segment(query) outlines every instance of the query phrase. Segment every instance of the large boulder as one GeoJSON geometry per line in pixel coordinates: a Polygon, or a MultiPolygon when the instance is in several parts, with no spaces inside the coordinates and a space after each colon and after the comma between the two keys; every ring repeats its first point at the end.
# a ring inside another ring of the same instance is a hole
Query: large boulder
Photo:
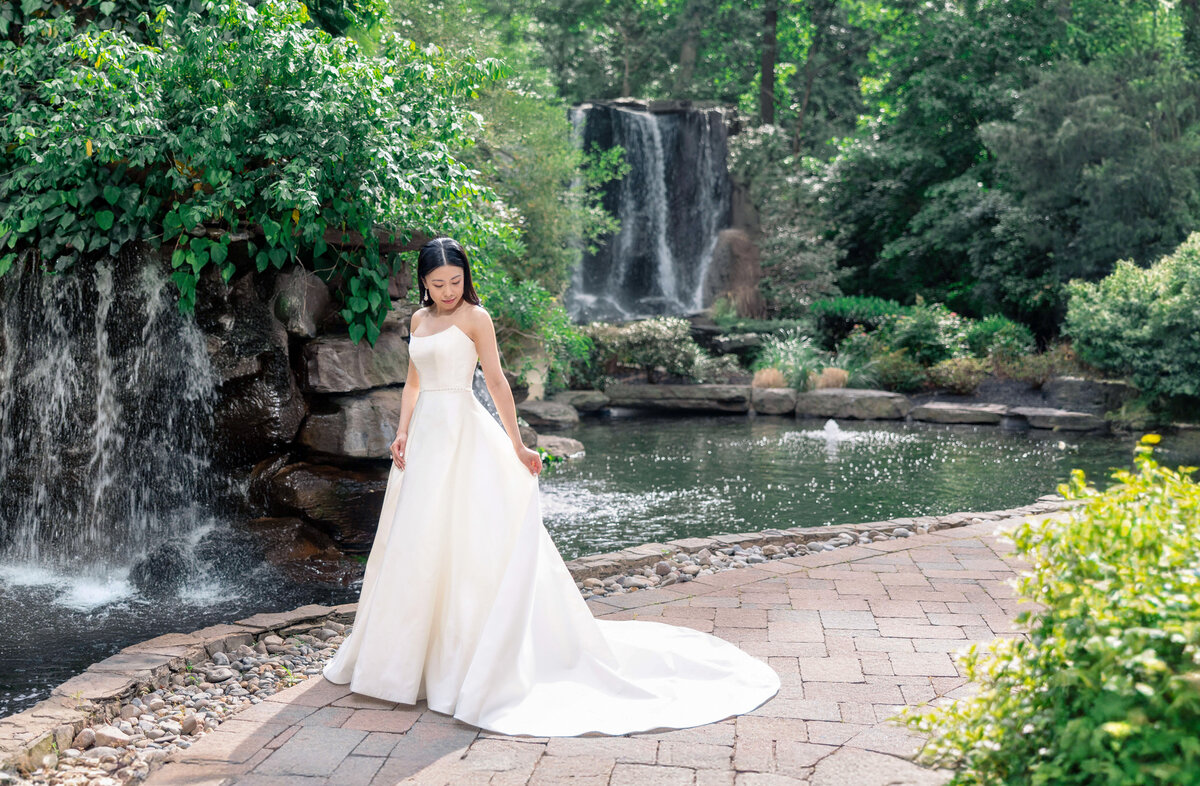
{"type": "Polygon", "coordinates": [[[273,312],[291,335],[310,338],[315,337],[321,325],[333,312],[333,302],[327,285],[315,274],[301,267],[297,267],[276,276],[275,289],[270,302],[273,312]]]}
{"type": "Polygon", "coordinates": [[[762,273],[759,250],[747,232],[740,229],[727,229],[719,231],[703,284],[702,302],[708,304],[723,296],[731,302],[740,316],[757,318],[765,315],[765,305],[758,286],[762,273]]]}
{"type": "Polygon", "coordinates": [[[751,400],[751,387],[747,385],[719,384],[676,385],[660,384],[627,384],[619,383],[608,386],[604,391],[610,400],[610,406],[662,410],[733,412],[749,412],[751,400]]]}
{"type": "Polygon", "coordinates": [[[253,277],[246,275],[236,281],[224,294],[224,302],[208,326],[210,359],[220,375],[217,400],[214,410],[215,440],[219,455],[229,464],[255,461],[292,442],[306,413],[306,405],[293,377],[289,360],[287,333],[258,292],[253,277]]]}
{"type": "Polygon", "coordinates": [[[1086,431],[1105,430],[1108,426],[1107,422],[1101,417],[1089,413],[1069,411],[1055,408],[1035,407],[1018,407],[1010,409],[1009,414],[1014,417],[1024,419],[1031,428],[1070,431],[1086,431]]]}
{"type": "Polygon", "coordinates": [[[323,336],[307,343],[303,351],[303,384],[307,390],[317,393],[345,393],[404,383],[408,372],[408,346],[402,321],[389,316],[374,347],[364,340],[356,345],[348,335],[323,336]]]}
{"type": "Polygon", "coordinates": [[[828,388],[801,393],[797,396],[796,415],[811,417],[853,419],[904,419],[912,408],[908,398],[898,393],[884,391],[844,388],[828,388]]]}
{"type": "Polygon", "coordinates": [[[361,395],[333,397],[315,406],[299,432],[299,442],[311,451],[330,455],[357,458],[387,458],[399,422],[403,391],[397,387],[371,391],[361,395]]]}
{"type": "Polygon", "coordinates": [[[576,458],[584,455],[585,449],[582,442],[568,437],[557,435],[538,435],[536,445],[546,451],[552,456],[558,458],[576,458]]]}
{"type": "Polygon", "coordinates": [[[947,424],[999,424],[1008,411],[1008,406],[997,404],[966,404],[942,402],[931,402],[913,407],[910,415],[914,420],[947,424]]]}
{"type": "Polygon", "coordinates": [[[296,517],[265,517],[250,521],[243,525],[252,535],[263,552],[263,558],[297,581],[316,580],[337,583],[345,583],[361,573],[361,565],[345,556],[338,550],[330,537],[313,526],[296,517]]]}
{"type": "Polygon", "coordinates": [[[551,401],[569,405],[579,412],[594,412],[599,411],[609,406],[609,399],[603,392],[594,390],[567,390],[555,394],[551,397],[551,401]]]}
{"type": "Polygon", "coordinates": [[[1043,384],[1042,389],[1047,404],[1053,408],[1099,415],[1119,409],[1124,404],[1137,396],[1137,389],[1123,381],[1095,380],[1076,377],[1052,377],[1043,384]]]}
{"type": "Polygon", "coordinates": [[[373,540],[386,490],[389,465],[360,469],[350,469],[302,462],[285,467],[275,474],[270,483],[272,504],[278,509],[296,515],[315,523],[332,537],[345,552],[367,552],[373,540]]]}
{"type": "Polygon", "coordinates": [[[797,399],[797,391],[791,388],[765,388],[753,387],[752,392],[752,406],[755,412],[763,414],[790,414],[795,411],[797,399]]]}
{"type": "Polygon", "coordinates": [[[578,412],[570,405],[555,401],[535,400],[526,400],[517,405],[518,412],[534,429],[545,428],[566,428],[577,425],[579,421],[578,412]]]}

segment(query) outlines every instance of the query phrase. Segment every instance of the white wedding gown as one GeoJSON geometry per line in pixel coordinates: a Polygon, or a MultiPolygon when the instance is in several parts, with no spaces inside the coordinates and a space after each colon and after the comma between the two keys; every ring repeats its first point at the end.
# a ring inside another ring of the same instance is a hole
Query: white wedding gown
{"type": "Polygon", "coordinates": [[[408,705],[424,698],[432,709],[493,732],[539,736],[572,736],[590,732],[611,734],[695,726],[752,710],[777,693],[780,681],[771,667],[717,637],[686,628],[656,622],[595,620],[541,521],[537,477],[520,463],[505,432],[471,392],[477,354],[473,341],[455,326],[437,333],[410,339],[410,362],[416,363],[421,389],[410,421],[406,470],[392,469],[351,635],[324,670],[325,677],[358,693],[408,705]]]}

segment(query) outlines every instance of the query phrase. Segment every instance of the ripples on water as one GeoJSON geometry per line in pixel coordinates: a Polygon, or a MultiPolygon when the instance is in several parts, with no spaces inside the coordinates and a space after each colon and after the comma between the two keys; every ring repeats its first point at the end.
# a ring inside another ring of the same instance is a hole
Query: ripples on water
{"type": "MultiPolygon", "coordinates": [[[[1054,490],[1077,466],[1099,481],[1113,468],[1130,466],[1134,438],[1031,431],[1017,432],[982,426],[843,422],[835,429],[825,429],[823,422],[769,417],[716,417],[700,418],[624,418],[587,422],[571,434],[586,445],[587,457],[557,466],[542,479],[544,519],[565,559],[651,541],[771,528],[856,523],[908,516],[1002,509],[1025,505],[1054,490]]],[[[1178,461],[1196,461],[1194,448],[1191,457],[1179,456],[1178,461]]]]}

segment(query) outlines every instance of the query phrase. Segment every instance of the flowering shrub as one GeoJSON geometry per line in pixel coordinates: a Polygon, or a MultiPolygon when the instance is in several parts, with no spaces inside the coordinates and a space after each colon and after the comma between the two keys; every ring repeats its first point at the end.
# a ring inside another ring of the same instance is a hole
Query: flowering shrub
{"type": "Polygon", "coordinates": [[[936,387],[944,389],[948,392],[959,395],[972,395],[987,376],[987,367],[984,361],[974,358],[950,358],[933,365],[928,372],[929,382],[936,387]]]}
{"type": "Polygon", "coordinates": [[[958,784],[1029,784],[1129,786],[1200,783],[1200,571],[1195,558],[1200,549],[1200,486],[1190,477],[1196,468],[1165,469],[1151,455],[1158,435],[1146,435],[1138,447],[1134,470],[1113,473],[1114,484],[1103,493],[1088,485],[1081,470],[1058,490],[1068,498],[1083,501],[1065,520],[1026,521],[1013,535],[1017,553],[1032,566],[1018,581],[1018,593],[1039,606],[1017,617],[1030,638],[1009,638],[972,646],[961,662],[968,678],[979,686],[978,694],[943,707],[905,710],[906,723],[932,738],[922,753],[927,761],[956,767],[958,784]]]}
{"type": "Polygon", "coordinates": [[[723,381],[739,371],[736,359],[729,356],[711,357],[691,338],[689,321],[676,317],[656,317],[619,326],[601,322],[592,323],[581,328],[582,332],[591,342],[591,348],[586,358],[573,363],[567,376],[572,386],[602,389],[621,366],[645,370],[649,382],[657,382],[660,374],[681,377],[698,382],[723,381]]]}
{"type": "Polygon", "coordinates": [[[1035,339],[1031,330],[1026,326],[999,315],[994,315],[972,323],[966,329],[965,337],[970,353],[979,359],[998,354],[1014,357],[1033,352],[1036,346],[1035,339]]]}
{"type": "Polygon", "coordinates": [[[886,319],[878,330],[880,343],[894,350],[905,350],[912,359],[924,366],[931,366],[945,359],[968,355],[966,333],[969,321],[939,303],[927,304],[919,299],[917,304],[906,312],[886,319]]]}

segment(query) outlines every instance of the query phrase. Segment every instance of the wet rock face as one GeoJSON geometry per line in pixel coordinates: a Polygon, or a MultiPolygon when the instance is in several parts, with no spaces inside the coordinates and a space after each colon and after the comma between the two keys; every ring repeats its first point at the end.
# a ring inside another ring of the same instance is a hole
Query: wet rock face
{"type": "Polygon", "coordinates": [[[374,347],[365,341],[356,344],[346,335],[323,336],[307,343],[303,349],[303,380],[305,389],[314,393],[345,393],[404,383],[408,372],[408,353],[406,319],[401,320],[401,314],[389,315],[374,347]]]}
{"type": "Polygon", "coordinates": [[[1119,381],[1095,380],[1067,376],[1069,377],[1053,377],[1043,384],[1042,390],[1049,407],[1098,415],[1119,409],[1124,404],[1137,396],[1137,389],[1127,383],[1119,381]]]}
{"type": "Polygon", "coordinates": [[[264,559],[298,581],[313,580],[341,584],[348,583],[362,573],[362,566],[357,562],[342,555],[330,537],[313,526],[295,517],[264,517],[248,522],[244,528],[254,536],[262,549],[264,559]]]}
{"type": "Polygon", "coordinates": [[[386,489],[389,465],[350,469],[332,466],[302,462],[289,465],[277,472],[270,480],[271,501],[277,509],[298,515],[316,524],[346,552],[367,552],[373,540],[386,489]]]}
{"type": "Polygon", "coordinates": [[[249,463],[270,454],[293,440],[306,413],[306,404],[293,377],[289,360],[287,332],[258,292],[252,278],[247,275],[236,281],[228,291],[222,308],[212,314],[209,338],[210,357],[221,378],[214,415],[218,455],[228,464],[249,463]]]}
{"type": "Polygon", "coordinates": [[[192,562],[185,550],[177,543],[166,543],[157,547],[134,565],[129,575],[131,581],[141,593],[149,597],[164,597],[177,594],[191,575],[192,562]]]}
{"type": "Polygon", "coordinates": [[[333,303],[328,287],[317,275],[302,268],[295,268],[277,276],[271,304],[275,316],[283,325],[288,333],[295,336],[311,338],[316,336],[321,325],[333,312],[333,303]]]}
{"type": "Polygon", "coordinates": [[[403,392],[400,387],[370,391],[364,395],[335,397],[326,402],[328,408],[323,411],[314,409],[305,422],[299,434],[299,442],[310,450],[319,453],[354,458],[387,458],[399,422],[403,392]]]}

